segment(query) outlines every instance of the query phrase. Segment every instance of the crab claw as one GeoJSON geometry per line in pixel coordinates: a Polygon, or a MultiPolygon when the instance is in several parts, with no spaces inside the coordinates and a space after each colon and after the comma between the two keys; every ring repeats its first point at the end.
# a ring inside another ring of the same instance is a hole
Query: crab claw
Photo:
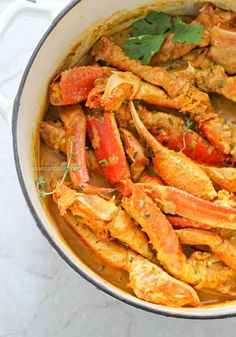
{"type": "Polygon", "coordinates": [[[111,73],[111,70],[107,67],[102,67],[95,65],[96,66],[76,67],[64,71],[57,75],[50,85],[50,103],[53,105],[66,105],[78,103],[87,99],[87,97],[90,91],[94,86],[94,83],[96,79],[103,77],[111,73]]]}
{"type": "Polygon", "coordinates": [[[198,165],[181,153],[175,152],[166,148],[153,137],[144,126],[139,117],[132,101],[130,103],[130,109],[133,120],[137,130],[147,143],[152,149],[154,154],[153,161],[155,172],[169,185],[174,186],[196,196],[209,200],[214,199],[217,195],[212,183],[210,179],[204,171],[198,165]]]}
{"type": "Polygon", "coordinates": [[[115,119],[114,114],[106,112],[101,116],[97,117],[98,116],[92,115],[87,117],[87,123],[89,134],[96,156],[103,171],[105,175],[111,184],[115,184],[126,178],[130,178],[130,173],[129,169],[120,137],[118,128],[115,119]]]}
{"type": "Polygon", "coordinates": [[[128,271],[130,280],[129,285],[137,296],[139,298],[152,303],[175,307],[190,306],[194,307],[200,305],[200,301],[197,294],[193,288],[183,282],[177,280],[164,271],[156,265],[138,255],[131,250],[126,248],[117,242],[111,241],[108,242],[100,240],[91,230],[84,225],[79,224],[72,216],[66,215],[64,218],[67,223],[74,229],[84,243],[103,261],[107,264],[116,268],[128,271]]]}

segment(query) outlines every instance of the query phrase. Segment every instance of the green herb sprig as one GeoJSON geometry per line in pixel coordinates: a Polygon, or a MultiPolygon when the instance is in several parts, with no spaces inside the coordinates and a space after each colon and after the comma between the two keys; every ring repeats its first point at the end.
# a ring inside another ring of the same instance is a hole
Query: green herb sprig
{"type": "Polygon", "coordinates": [[[182,137],[183,143],[183,148],[180,150],[183,151],[186,147],[186,133],[191,127],[193,123],[194,122],[189,119],[186,119],[186,121],[182,128],[183,130],[183,137],[182,135],[183,139],[182,137]]]}
{"type": "Polygon", "coordinates": [[[126,55],[134,59],[140,60],[144,64],[148,64],[155,53],[159,51],[163,42],[169,34],[174,33],[171,41],[188,44],[198,44],[204,36],[204,27],[201,23],[187,24],[179,17],[174,18],[168,14],[159,12],[150,12],[144,19],[138,20],[133,23],[132,30],[129,38],[125,40],[123,47],[126,55]]]}
{"type": "MultiPolygon", "coordinates": [[[[43,175],[42,176],[41,174],[36,182],[36,187],[41,197],[43,198],[49,195],[51,195],[55,192],[55,188],[53,191],[48,192],[46,188],[46,182],[43,175]]],[[[56,182],[56,185],[62,185],[64,182],[68,173],[70,172],[70,168],[71,160],[74,155],[73,151],[72,153],[73,144],[71,141],[70,148],[69,157],[67,163],[62,179],[60,181],[56,182]]]]}

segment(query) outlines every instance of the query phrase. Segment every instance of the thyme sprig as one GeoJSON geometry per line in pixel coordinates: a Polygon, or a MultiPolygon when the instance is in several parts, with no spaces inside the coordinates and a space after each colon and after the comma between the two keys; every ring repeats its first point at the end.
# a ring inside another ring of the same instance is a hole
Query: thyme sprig
{"type": "Polygon", "coordinates": [[[189,119],[186,119],[186,121],[182,128],[183,130],[183,134],[182,138],[183,142],[183,148],[181,149],[181,153],[186,147],[186,133],[191,127],[193,123],[194,122],[189,119]]]}
{"type": "MultiPolygon", "coordinates": [[[[53,191],[48,192],[46,188],[46,182],[43,175],[40,175],[37,181],[36,182],[36,186],[37,190],[42,198],[47,197],[45,196],[51,195],[55,192],[55,188],[53,191]]],[[[61,185],[63,184],[66,178],[68,173],[70,172],[70,168],[71,160],[74,155],[73,151],[72,153],[73,144],[71,141],[70,145],[70,149],[69,156],[66,166],[63,176],[61,180],[56,182],[56,186],[61,185]]]]}

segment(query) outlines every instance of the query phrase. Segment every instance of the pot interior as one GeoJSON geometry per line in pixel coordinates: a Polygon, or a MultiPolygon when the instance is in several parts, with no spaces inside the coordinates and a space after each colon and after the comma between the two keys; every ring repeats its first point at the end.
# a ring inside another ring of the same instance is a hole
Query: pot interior
{"type": "MultiPolygon", "coordinates": [[[[114,296],[140,308],[163,314],[184,317],[202,317],[206,318],[217,317],[234,314],[236,310],[236,302],[220,302],[230,300],[222,296],[216,298],[215,303],[207,307],[194,309],[184,308],[168,308],[148,303],[136,298],[128,286],[128,273],[103,265],[99,259],[82,243],[74,232],[63,222],[51,200],[40,200],[35,185],[39,166],[47,162],[47,156],[54,156],[55,166],[60,164],[61,159],[44,145],[40,150],[38,123],[42,118],[48,105],[47,93],[50,80],[59,70],[86,63],[86,56],[92,45],[103,35],[111,35],[130,26],[133,21],[144,16],[151,10],[163,11],[174,14],[185,15],[192,15],[196,13],[196,8],[202,3],[198,1],[155,1],[147,4],[146,1],[136,0],[113,2],[106,0],[101,1],[95,11],[90,9],[94,7],[94,0],[80,1],[75,1],[66,8],[54,21],[34,52],[23,77],[15,103],[14,109],[13,124],[14,145],[17,168],[23,191],[32,212],[42,231],[63,258],[78,272],[94,284],[114,296]]],[[[213,1],[221,7],[230,8],[236,11],[236,3],[232,1],[213,1]]],[[[203,292],[201,296],[207,304],[209,299],[207,294],[203,292]]]]}

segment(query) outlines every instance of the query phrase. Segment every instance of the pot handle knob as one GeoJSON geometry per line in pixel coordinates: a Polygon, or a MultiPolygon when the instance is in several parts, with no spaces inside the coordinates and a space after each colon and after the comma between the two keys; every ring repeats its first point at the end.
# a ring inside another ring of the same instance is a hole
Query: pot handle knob
{"type": "MultiPolygon", "coordinates": [[[[42,17],[46,18],[51,22],[55,17],[68,2],[68,1],[42,0],[39,1],[35,0],[16,0],[7,6],[0,14],[0,39],[11,24],[13,20],[17,17],[22,14],[27,14],[34,17],[42,17]]],[[[11,125],[11,118],[14,98],[10,99],[5,97],[4,95],[0,93],[0,115],[8,125],[11,125]]]]}

